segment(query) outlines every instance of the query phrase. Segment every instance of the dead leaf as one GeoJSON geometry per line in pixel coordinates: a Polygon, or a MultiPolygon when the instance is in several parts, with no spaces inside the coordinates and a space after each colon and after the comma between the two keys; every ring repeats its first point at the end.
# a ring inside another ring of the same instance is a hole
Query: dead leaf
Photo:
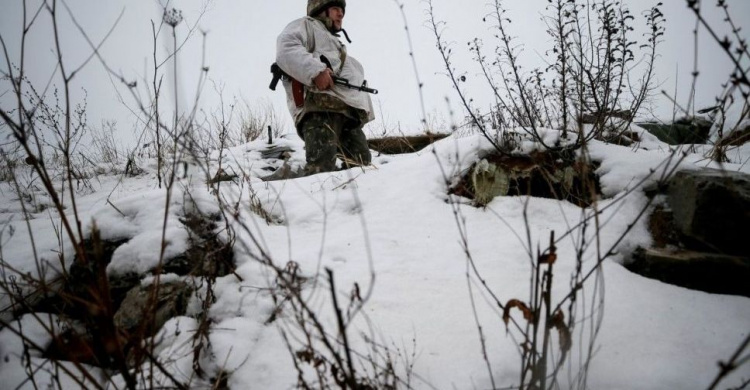
{"type": "Polygon", "coordinates": [[[542,264],[554,264],[558,256],[554,253],[548,253],[550,254],[545,254],[540,256],[539,259],[539,263],[542,264]]]}
{"type": "Polygon", "coordinates": [[[572,339],[571,334],[569,329],[565,323],[563,311],[557,310],[551,319],[550,327],[557,329],[559,334],[559,342],[561,351],[565,353],[569,351],[572,345],[572,339]]]}
{"type": "Polygon", "coordinates": [[[532,321],[534,317],[532,312],[525,303],[519,300],[515,299],[511,299],[506,303],[503,314],[503,320],[507,327],[510,319],[510,309],[516,308],[522,312],[524,318],[528,321],[532,321]]]}

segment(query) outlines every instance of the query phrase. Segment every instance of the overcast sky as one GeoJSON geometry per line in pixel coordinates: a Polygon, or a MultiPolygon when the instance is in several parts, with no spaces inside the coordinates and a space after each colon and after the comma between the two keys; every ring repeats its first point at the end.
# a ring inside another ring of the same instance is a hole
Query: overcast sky
{"type": "MultiPolygon", "coordinates": [[[[203,7],[208,7],[197,25],[206,33],[206,64],[210,80],[201,97],[205,111],[215,110],[219,107],[217,88],[222,89],[225,103],[235,98],[251,105],[271,104],[287,119],[285,97],[281,88],[274,93],[268,89],[270,64],[274,61],[276,37],[286,24],[305,13],[305,0],[174,0],[168,5],[183,11],[186,21],[177,28],[178,39],[187,35],[187,26],[195,23],[203,7]]],[[[352,1],[348,5],[344,26],[352,40],[348,46],[349,54],[363,63],[370,86],[381,90],[374,100],[378,122],[392,129],[399,125],[404,133],[420,132],[421,111],[417,83],[410,58],[404,20],[395,0],[352,1]]],[[[66,0],[72,12],[93,41],[101,41],[121,14],[122,18],[101,51],[108,64],[129,81],[137,80],[143,94],[144,77],[152,75],[152,21],[159,23],[165,1],[147,0],[66,0]]],[[[478,77],[479,70],[472,62],[466,43],[475,37],[484,37],[486,46],[493,47],[490,26],[481,20],[491,9],[485,0],[433,0],[437,18],[446,22],[445,39],[452,42],[455,65],[466,72],[470,93],[480,105],[489,105],[492,93],[478,77]]],[[[427,112],[449,120],[447,97],[458,121],[464,115],[448,80],[443,74],[443,65],[436,49],[434,35],[427,27],[426,2],[419,0],[403,0],[425,98],[427,112]]],[[[657,72],[663,90],[676,91],[680,101],[686,101],[693,67],[693,29],[696,21],[682,0],[666,0],[662,9],[669,21],[657,72]]],[[[119,81],[110,79],[101,64],[94,59],[75,77],[73,85],[76,99],[80,99],[83,89],[87,91],[89,123],[96,126],[104,119],[115,119],[125,139],[139,127],[118,96],[118,90],[126,104],[133,108],[133,100],[119,81]]],[[[524,61],[531,66],[542,66],[550,42],[540,19],[548,0],[505,1],[518,42],[525,44],[524,61]]],[[[26,57],[28,77],[43,88],[55,71],[55,53],[48,13],[42,12],[28,36],[26,57]]],[[[710,105],[729,72],[729,63],[705,33],[700,38],[699,65],[701,75],[697,91],[699,105],[710,105]]],[[[179,54],[178,84],[181,106],[189,106],[200,74],[202,38],[199,30],[179,54]]],[[[65,8],[58,9],[64,60],[68,71],[79,66],[90,52],[88,44],[72,23],[65,8]]],[[[5,0],[0,17],[0,32],[8,48],[12,63],[19,64],[22,0],[5,0]]],[[[653,0],[625,0],[637,17],[637,24],[643,26],[642,12],[658,2],[653,0]]],[[[729,1],[735,15],[750,15],[750,2],[745,0],[729,1]]],[[[714,8],[715,1],[706,1],[704,6],[710,19],[720,26],[721,16],[714,8]]],[[[171,47],[171,32],[163,31],[158,45],[162,60],[165,47],[171,47]]],[[[0,85],[0,101],[7,105],[9,85],[5,80],[0,85]]],[[[657,115],[669,116],[671,109],[666,102],[657,106],[657,115]]],[[[165,73],[165,88],[172,90],[172,73],[165,73]]],[[[41,0],[28,0],[29,12],[37,8],[41,0]]],[[[380,125],[376,124],[369,132],[378,132],[380,125]]],[[[7,70],[4,57],[0,69],[7,70]]],[[[737,17],[740,24],[748,19],[737,17]]]]}

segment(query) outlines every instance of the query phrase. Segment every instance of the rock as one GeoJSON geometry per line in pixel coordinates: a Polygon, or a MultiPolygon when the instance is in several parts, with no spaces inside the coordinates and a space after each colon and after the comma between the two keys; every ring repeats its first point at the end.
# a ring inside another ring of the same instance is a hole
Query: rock
{"type": "Polygon", "coordinates": [[[222,241],[217,231],[219,230],[218,225],[222,218],[220,214],[210,215],[195,213],[188,213],[179,220],[189,231],[189,249],[182,254],[171,259],[162,266],[161,273],[171,273],[183,276],[189,275],[196,276],[221,277],[234,272],[234,253],[231,245],[222,241]]]}
{"type": "Polygon", "coordinates": [[[653,240],[653,248],[635,250],[632,261],[626,268],[641,275],[688,288],[714,293],[741,295],[750,297],[750,252],[745,246],[747,226],[750,221],[750,175],[711,169],[678,172],[665,186],[650,189],[646,195],[662,197],[649,218],[649,227],[653,240]]]}
{"type": "Polygon", "coordinates": [[[605,111],[593,113],[592,112],[584,113],[579,117],[581,123],[588,124],[593,124],[602,123],[612,119],[618,119],[628,121],[632,121],[633,115],[632,111],[628,110],[605,110],[605,111]]]}
{"type": "Polygon", "coordinates": [[[114,323],[117,328],[131,332],[142,326],[147,325],[145,329],[146,335],[153,335],[170,319],[185,314],[188,302],[193,292],[193,287],[182,281],[170,281],[161,283],[156,290],[156,285],[138,286],[129,291],[114,316],[114,323]],[[143,320],[150,320],[149,315],[153,317],[153,322],[149,324],[144,324],[143,320]]]}
{"type": "Polygon", "coordinates": [[[683,247],[679,234],[674,224],[674,219],[672,211],[661,204],[655,207],[648,221],[648,228],[653,240],[653,248],[666,248],[667,246],[678,247],[683,247]]]}
{"type": "Polygon", "coordinates": [[[271,144],[265,148],[260,150],[261,155],[263,159],[279,159],[286,160],[290,158],[292,154],[295,150],[291,147],[287,145],[277,145],[271,144]]]}
{"type": "Polygon", "coordinates": [[[216,184],[221,182],[234,181],[238,178],[238,175],[233,173],[229,173],[227,172],[223,169],[219,169],[214,176],[214,177],[207,181],[207,184],[211,185],[212,184],[216,184]]]}
{"type": "Polygon", "coordinates": [[[273,181],[294,179],[306,176],[305,168],[298,166],[294,167],[290,165],[288,161],[285,161],[282,166],[275,171],[271,174],[267,176],[261,178],[261,180],[266,181],[273,181]]]}
{"type": "Polygon", "coordinates": [[[710,169],[705,169],[698,171],[680,171],[670,179],[667,195],[667,201],[673,213],[674,224],[682,235],[687,246],[695,249],[733,255],[746,256],[750,253],[747,240],[748,236],[747,232],[750,225],[750,175],[741,173],[710,169]]]}
{"type": "Polygon", "coordinates": [[[681,249],[640,249],[634,254],[635,261],[626,267],[632,271],[641,275],[668,283],[692,289],[713,293],[738,295],[750,297],[750,259],[746,257],[731,256],[712,253],[698,252],[681,249]]]}
{"type": "Polygon", "coordinates": [[[141,275],[134,273],[126,273],[115,276],[110,276],[109,281],[109,290],[113,308],[117,308],[125,298],[128,292],[140,283],[141,275]]]}
{"type": "Polygon", "coordinates": [[[90,239],[84,240],[83,245],[85,250],[86,260],[76,257],[69,270],[61,297],[64,304],[51,312],[64,314],[74,318],[85,318],[90,314],[86,302],[97,302],[103,305],[109,304],[106,300],[107,296],[114,301],[112,305],[116,307],[118,300],[123,298],[125,292],[139,279],[123,278],[115,283],[121,289],[113,288],[113,283],[106,277],[106,267],[111,262],[112,256],[116,249],[128,241],[127,239],[113,240],[104,240],[99,237],[98,233],[95,229],[90,239]]]}
{"type": "Polygon", "coordinates": [[[653,122],[647,123],[636,123],[661,140],[671,145],[688,144],[705,144],[708,140],[710,130],[712,126],[712,122],[700,117],[687,117],[678,120],[670,124],[657,123],[653,122]]]}
{"type": "Polygon", "coordinates": [[[630,146],[634,143],[641,142],[641,135],[636,131],[610,131],[605,129],[605,130],[602,134],[601,140],[611,144],[619,145],[624,146],[630,146]]]}

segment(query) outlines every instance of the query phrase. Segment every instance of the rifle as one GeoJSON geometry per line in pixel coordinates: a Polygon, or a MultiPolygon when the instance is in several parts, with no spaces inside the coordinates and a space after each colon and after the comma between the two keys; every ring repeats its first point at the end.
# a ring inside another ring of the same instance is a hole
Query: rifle
{"type": "MultiPolygon", "coordinates": [[[[378,94],[378,90],[367,87],[367,80],[363,81],[361,86],[354,85],[349,83],[349,80],[332,74],[332,78],[335,84],[351,89],[357,90],[363,92],[374,94],[378,94]]],[[[333,70],[332,66],[329,60],[322,54],[319,59],[328,67],[326,68],[333,70]]]]}
{"type": "Polygon", "coordinates": [[[304,85],[300,82],[290,76],[281,69],[276,62],[271,65],[272,80],[269,86],[271,90],[275,91],[279,80],[283,77],[292,81],[292,87],[293,97],[296,107],[302,107],[304,104],[304,85]]]}
{"type": "MultiPolygon", "coordinates": [[[[271,90],[275,91],[279,80],[283,77],[293,81],[293,89],[296,94],[298,88],[301,95],[302,89],[302,84],[290,76],[279,67],[276,62],[271,65],[272,80],[269,86],[271,90]]],[[[364,80],[361,86],[350,84],[348,79],[333,75],[331,76],[335,84],[348,88],[372,94],[378,94],[378,90],[367,87],[367,82],[364,80]]],[[[329,69],[333,70],[330,61],[323,55],[321,55],[320,59],[327,67],[329,69]]],[[[296,95],[294,100],[297,101],[296,95]]]]}
{"type": "Polygon", "coordinates": [[[278,63],[273,63],[271,66],[271,72],[273,76],[270,84],[269,87],[271,90],[275,91],[279,80],[283,77],[289,78],[289,76],[276,64],[278,63]]]}

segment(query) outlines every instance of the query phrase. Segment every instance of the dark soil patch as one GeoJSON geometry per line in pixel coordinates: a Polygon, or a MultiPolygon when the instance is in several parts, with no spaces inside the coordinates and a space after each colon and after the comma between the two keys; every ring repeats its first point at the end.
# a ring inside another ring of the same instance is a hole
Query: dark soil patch
{"type": "Polygon", "coordinates": [[[547,152],[535,152],[525,155],[491,154],[473,165],[457,184],[450,189],[448,193],[473,199],[478,205],[483,206],[494,196],[527,196],[565,200],[582,207],[587,207],[602,194],[598,176],[594,173],[599,164],[587,163],[577,159],[573,151],[547,152]]]}

